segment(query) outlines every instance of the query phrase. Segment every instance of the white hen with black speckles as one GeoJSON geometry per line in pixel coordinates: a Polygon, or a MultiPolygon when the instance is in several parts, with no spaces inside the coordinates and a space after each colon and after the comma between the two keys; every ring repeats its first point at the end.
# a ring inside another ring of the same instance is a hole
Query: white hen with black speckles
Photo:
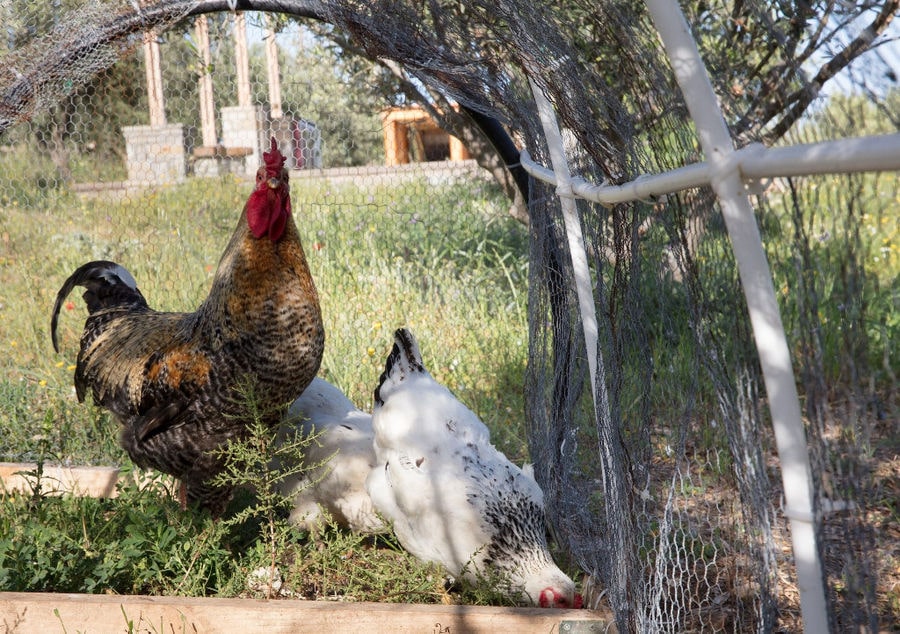
{"type": "MultiPolygon", "coordinates": [[[[382,532],[388,529],[376,512],[365,488],[365,480],[376,463],[373,442],[372,415],[360,410],[335,386],[320,378],[315,378],[290,407],[287,419],[279,431],[279,443],[291,438],[296,431],[307,437],[315,433],[315,438],[303,452],[304,471],[290,475],[278,485],[279,492],[293,499],[290,521],[303,529],[314,531],[324,527],[323,509],[340,525],[357,532],[368,533],[382,532]]],[[[284,465],[274,462],[273,469],[284,465]]]]}
{"type": "Polygon", "coordinates": [[[377,463],[365,483],[376,509],[392,522],[400,544],[420,559],[440,563],[453,575],[474,580],[477,576],[501,571],[509,580],[511,595],[523,595],[530,604],[575,604],[574,582],[555,565],[547,548],[543,494],[535,480],[511,462],[491,444],[489,430],[478,417],[431,377],[424,367],[416,341],[409,331],[402,329],[395,334],[395,343],[376,393],[373,423],[377,463]]]}

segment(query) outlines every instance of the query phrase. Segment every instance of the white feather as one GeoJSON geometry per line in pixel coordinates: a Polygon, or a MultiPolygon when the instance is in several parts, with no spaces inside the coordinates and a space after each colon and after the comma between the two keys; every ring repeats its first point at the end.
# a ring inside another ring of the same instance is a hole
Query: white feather
{"type": "Polygon", "coordinates": [[[522,594],[536,605],[547,590],[574,604],[574,584],[553,562],[547,548],[544,526],[543,494],[533,477],[516,466],[491,444],[489,431],[482,421],[425,370],[414,339],[409,331],[397,331],[396,344],[379,387],[373,417],[377,465],[365,483],[376,509],[392,523],[400,544],[418,558],[442,564],[452,576],[473,579],[496,570],[507,575],[511,594],[522,594]],[[407,350],[416,358],[406,359],[407,350]]]}
{"type": "Polygon", "coordinates": [[[283,439],[294,431],[300,431],[304,436],[319,433],[304,453],[304,464],[312,468],[318,463],[325,463],[304,473],[289,476],[278,486],[281,493],[292,497],[294,506],[290,515],[290,521],[307,530],[317,530],[323,522],[323,508],[339,525],[358,532],[371,533],[388,529],[376,512],[365,488],[365,481],[375,463],[371,415],[358,409],[338,388],[320,378],[315,378],[302,394],[291,406],[278,436],[283,439]]]}
{"type": "Polygon", "coordinates": [[[117,278],[128,286],[133,290],[137,290],[137,282],[129,271],[120,265],[117,264],[108,270],[108,274],[103,275],[104,278],[111,282],[116,282],[113,278],[117,278]]]}

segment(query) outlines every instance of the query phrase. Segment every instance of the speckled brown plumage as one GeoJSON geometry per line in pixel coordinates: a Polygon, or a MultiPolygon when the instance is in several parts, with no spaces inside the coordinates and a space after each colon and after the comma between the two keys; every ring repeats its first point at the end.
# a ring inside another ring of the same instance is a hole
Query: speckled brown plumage
{"type": "Polygon", "coordinates": [[[249,380],[258,406],[272,425],[278,424],[285,407],[305,389],[318,370],[324,347],[324,329],[316,290],[291,212],[286,169],[273,141],[272,151],[265,154],[266,164],[257,175],[257,183],[222,256],[207,299],[194,313],[163,313],[150,309],[130,274],[118,264],[106,261],[89,262],[75,271],[58,292],[50,330],[57,350],[56,325],[61,304],[75,286],[82,286],[89,313],[81,339],[74,381],[79,401],[90,391],[96,403],[109,410],[122,425],[121,444],[135,463],[144,468],[154,468],[181,478],[188,500],[220,514],[230,497],[231,490],[213,487],[206,481],[223,467],[210,451],[245,433],[247,417],[240,404],[238,386],[249,380]]]}

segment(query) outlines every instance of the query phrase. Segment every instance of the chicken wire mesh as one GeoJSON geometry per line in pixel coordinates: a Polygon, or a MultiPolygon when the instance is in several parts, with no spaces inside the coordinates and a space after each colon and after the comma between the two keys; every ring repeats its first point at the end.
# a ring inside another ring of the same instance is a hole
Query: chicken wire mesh
{"type": "MultiPolygon", "coordinates": [[[[590,385],[561,210],[553,188],[530,181],[527,202],[529,226],[528,369],[525,385],[527,438],[536,477],[546,493],[551,533],[585,576],[586,593],[595,606],[610,606],[622,631],[792,631],[799,627],[798,595],[781,503],[779,467],[740,283],[715,198],[703,189],[610,208],[579,202],[600,324],[599,385],[590,385]]],[[[897,235],[884,228],[896,221],[900,196],[894,174],[779,179],[758,192],[758,216],[779,293],[805,408],[832,629],[877,631],[897,620],[896,358],[889,342],[897,337],[897,235]]],[[[617,182],[695,162],[700,154],[693,129],[643,6],[628,2],[546,4],[527,2],[284,2],[238,2],[241,6],[319,19],[308,25],[339,44],[345,54],[378,61],[392,80],[432,100],[431,115],[476,148],[471,120],[494,118],[540,163],[550,164],[527,79],[551,97],[565,132],[572,171],[593,182],[617,182]]],[[[148,123],[142,32],[156,28],[168,120],[183,124],[186,154],[202,146],[197,77],[178,70],[213,71],[217,94],[237,94],[229,15],[210,14],[212,60],[205,63],[192,36],[193,15],[230,8],[227,2],[159,2],[142,4],[94,1],[35,8],[17,1],[0,4],[8,25],[0,87],[0,139],[9,157],[34,141],[49,150],[51,178],[38,187],[21,187],[6,170],[0,181],[0,204],[37,207],[59,187],[80,188],[79,181],[118,183],[122,197],[132,196],[120,129],[148,123]]],[[[834,74],[866,29],[881,33],[897,8],[892,2],[834,6],[746,3],[686,3],[685,8],[737,144],[834,138],[897,130],[896,88],[890,89],[890,67],[869,38],[869,72],[852,75],[861,94],[808,117],[817,88],[834,74]],[[839,63],[814,65],[816,55],[839,63]],[[828,9],[831,22],[816,21],[828,9]]],[[[315,88],[325,77],[285,86],[288,118],[301,123],[291,131],[306,149],[320,142],[322,166],[331,168],[380,162],[383,125],[369,103],[356,102],[359,118],[334,116],[315,88]]],[[[272,132],[269,95],[259,79],[250,98],[264,136],[272,132]]],[[[339,76],[337,85],[376,81],[377,71],[360,65],[357,76],[339,76]]],[[[127,240],[109,241],[95,255],[127,249],[127,240]]],[[[374,213],[386,211],[372,203],[331,199],[322,205],[371,205],[374,213]]],[[[202,293],[203,280],[191,280],[185,294],[202,293]]],[[[524,179],[514,164],[504,185],[524,179]]],[[[257,55],[254,77],[263,78],[263,55],[257,55]]],[[[163,284],[185,285],[177,276],[163,284]]]]}

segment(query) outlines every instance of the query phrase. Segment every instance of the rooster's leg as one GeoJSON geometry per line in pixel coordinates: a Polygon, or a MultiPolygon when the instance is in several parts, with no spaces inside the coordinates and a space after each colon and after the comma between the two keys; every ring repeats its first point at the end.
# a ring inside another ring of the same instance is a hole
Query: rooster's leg
{"type": "Polygon", "coordinates": [[[187,510],[187,492],[186,485],[184,481],[179,481],[178,498],[182,511],[187,510]]]}

